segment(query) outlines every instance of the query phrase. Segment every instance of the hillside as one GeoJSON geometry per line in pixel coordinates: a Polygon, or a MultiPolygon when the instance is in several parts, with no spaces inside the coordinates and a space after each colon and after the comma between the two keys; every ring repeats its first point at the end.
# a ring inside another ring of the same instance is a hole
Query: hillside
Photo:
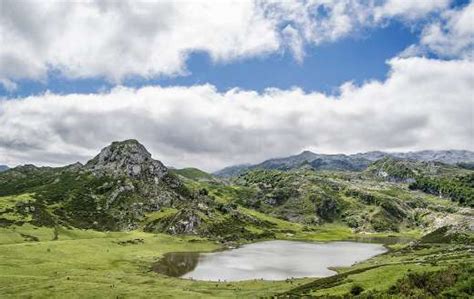
{"type": "MultiPolygon", "coordinates": [[[[170,170],[157,160],[135,139],[112,143],[84,165],[79,163],[57,168],[28,165],[16,167],[0,174],[0,194],[7,204],[0,214],[0,222],[3,226],[28,224],[55,227],[63,226],[84,229],[109,230],[130,230],[140,228],[148,232],[164,232],[172,234],[189,233],[226,241],[248,240],[278,235],[279,231],[272,223],[277,223],[281,220],[300,225],[313,226],[337,223],[356,232],[396,232],[421,229],[428,231],[436,226],[433,219],[448,218],[457,223],[465,223],[469,214],[461,213],[458,205],[471,207],[474,187],[472,183],[473,171],[440,162],[428,162],[386,157],[372,163],[362,172],[315,172],[313,168],[303,167],[291,169],[291,165],[316,156],[309,151],[289,159],[270,160],[262,164],[271,169],[275,165],[287,165],[287,168],[266,170],[262,169],[251,170],[229,181],[223,182],[196,168],[170,170]],[[267,216],[265,221],[251,211],[255,211],[267,216]]],[[[341,155],[334,155],[329,159],[341,159],[341,155]]]]}
{"type": "Polygon", "coordinates": [[[82,228],[92,228],[102,230],[119,230],[136,228],[146,213],[158,210],[162,207],[171,207],[182,202],[190,201],[189,192],[177,178],[168,172],[167,168],[160,162],[152,159],[150,155],[143,146],[133,139],[122,142],[115,142],[105,148],[95,157],[83,165],[79,163],[59,168],[43,167],[38,167],[31,165],[20,166],[4,172],[0,175],[0,196],[9,196],[13,198],[19,195],[23,196],[9,210],[7,218],[3,212],[0,220],[5,223],[18,224],[24,223],[26,218],[31,224],[53,226],[61,225],[82,228]],[[23,215],[16,219],[15,215],[23,215]]]}
{"type": "MultiPolygon", "coordinates": [[[[448,218],[453,216],[463,222],[467,222],[473,219],[458,214],[459,208],[456,203],[445,199],[441,199],[426,193],[412,191],[412,185],[380,182],[361,177],[358,175],[343,173],[337,175],[326,173],[320,174],[306,170],[291,171],[287,172],[272,170],[257,170],[249,172],[235,180],[236,184],[245,186],[252,189],[252,196],[241,198],[238,202],[243,205],[279,218],[310,225],[318,225],[326,223],[342,223],[355,231],[362,232],[378,232],[389,231],[396,232],[417,229],[424,229],[429,230],[434,224],[433,219],[438,218],[448,218]]],[[[461,202],[462,205],[470,206],[468,202],[461,202]]]]}
{"type": "Polygon", "coordinates": [[[214,179],[213,175],[196,168],[185,168],[181,169],[174,169],[170,171],[172,172],[187,179],[196,180],[212,180],[214,179]]]}
{"type": "Polygon", "coordinates": [[[257,216],[240,208],[234,203],[210,194],[203,184],[216,184],[228,191],[234,188],[222,185],[210,175],[200,170],[191,168],[176,170],[170,170],[159,161],[152,158],[150,153],[137,140],[127,140],[122,142],[115,142],[101,150],[99,154],[84,165],[78,163],[58,168],[27,165],[16,167],[0,174],[0,197],[4,205],[0,211],[0,225],[5,227],[29,225],[50,227],[59,232],[62,227],[103,231],[128,231],[138,229],[152,233],[162,232],[170,234],[194,234],[222,241],[254,240],[279,234],[279,220],[257,216]]]}
{"type": "MultiPolygon", "coordinates": [[[[405,288],[421,276],[428,283],[440,276],[452,277],[449,282],[440,286],[435,293],[470,294],[463,287],[473,263],[470,253],[474,241],[472,200],[474,170],[440,162],[408,160],[390,157],[368,162],[364,170],[336,171],[326,168],[315,172],[314,163],[303,162],[314,155],[308,152],[301,157],[293,157],[291,161],[271,160],[265,164],[269,169],[251,169],[236,177],[221,179],[195,168],[169,169],[156,159],[136,139],[112,143],[83,165],[78,163],[62,167],[19,166],[0,173],[0,257],[10,262],[0,265],[0,294],[1,298],[19,294],[29,297],[47,297],[53,293],[75,296],[110,296],[126,297],[147,296],[212,297],[227,297],[236,295],[246,298],[282,296],[332,296],[351,297],[353,289],[374,296],[392,296],[413,294],[405,288]],[[325,278],[306,278],[272,281],[212,282],[178,279],[155,273],[149,269],[166,253],[221,250],[260,240],[303,240],[307,242],[345,240],[386,242],[391,251],[347,268],[337,269],[338,274],[325,278]],[[22,283],[26,275],[32,281],[26,286],[22,283]],[[291,165],[302,162],[300,166],[293,169],[291,165]]],[[[331,155],[326,165],[346,165],[340,155],[331,155]]],[[[416,294],[433,294],[431,289],[416,286],[416,294]]]]}
{"type": "Polygon", "coordinates": [[[317,154],[310,151],[305,151],[297,155],[274,159],[270,159],[258,164],[252,165],[243,165],[227,167],[214,173],[216,176],[225,177],[235,177],[249,170],[256,169],[266,169],[289,170],[295,169],[303,167],[315,170],[348,171],[360,171],[365,169],[373,162],[385,158],[393,158],[401,160],[424,162],[438,162],[448,164],[468,163],[474,161],[474,152],[463,150],[448,150],[444,151],[424,151],[401,153],[388,153],[378,151],[348,155],[342,154],[333,155],[321,154],[317,154]]]}

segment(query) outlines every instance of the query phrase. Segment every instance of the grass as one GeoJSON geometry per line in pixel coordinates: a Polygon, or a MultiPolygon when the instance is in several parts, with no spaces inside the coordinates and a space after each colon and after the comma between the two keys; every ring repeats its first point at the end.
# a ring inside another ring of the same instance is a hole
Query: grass
{"type": "MultiPolygon", "coordinates": [[[[151,271],[151,266],[166,252],[201,251],[210,251],[219,249],[221,245],[196,236],[176,236],[146,233],[140,231],[124,232],[101,232],[89,230],[58,228],[40,228],[27,224],[0,229],[0,298],[27,297],[43,298],[68,297],[74,298],[153,297],[158,294],[162,297],[195,298],[219,298],[238,297],[245,298],[266,297],[284,293],[296,288],[303,288],[306,294],[317,295],[343,295],[348,293],[354,284],[362,286],[365,291],[374,290],[386,290],[409,271],[437,270],[449,264],[455,264],[462,260],[472,263],[474,258],[470,256],[464,245],[434,244],[412,248],[398,244],[397,249],[350,267],[335,269],[339,274],[333,277],[320,279],[309,278],[286,281],[268,281],[254,280],[239,282],[213,282],[197,281],[168,277],[151,271]],[[123,242],[140,238],[144,241],[133,244],[123,242]],[[56,234],[58,240],[53,240],[56,234]]],[[[300,229],[291,236],[282,232],[281,238],[320,241],[340,240],[353,235],[348,232],[338,223],[321,226],[317,231],[304,231],[302,225],[290,223],[253,211],[244,211],[261,220],[272,221],[282,230],[300,229]]]]}
{"type": "Polygon", "coordinates": [[[155,212],[147,213],[146,216],[146,222],[149,222],[171,216],[177,213],[178,211],[177,209],[173,208],[164,208],[160,210],[155,212]]]}
{"type": "Polygon", "coordinates": [[[350,292],[351,287],[356,284],[362,286],[364,290],[379,291],[387,290],[391,286],[399,279],[403,277],[408,271],[413,271],[420,272],[430,270],[436,270],[440,268],[427,265],[389,265],[385,266],[379,267],[349,276],[337,286],[321,289],[310,293],[311,295],[320,296],[342,296],[350,292]]]}
{"type": "Polygon", "coordinates": [[[32,216],[28,214],[26,215],[22,215],[11,211],[16,207],[17,204],[24,203],[33,202],[32,194],[22,194],[15,196],[0,196],[0,217],[9,221],[15,221],[28,222],[32,220],[32,216]]]}
{"type": "MultiPolygon", "coordinates": [[[[163,297],[200,298],[239,296],[249,297],[270,295],[277,291],[282,291],[289,288],[288,282],[250,281],[235,283],[222,283],[195,281],[167,277],[150,271],[151,265],[165,253],[175,251],[208,251],[217,249],[220,245],[195,237],[175,237],[167,235],[138,232],[101,233],[92,231],[72,230],[65,230],[59,233],[59,240],[54,241],[48,240],[53,234],[52,230],[42,228],[35,230],[30,227],[17,227],[0,230],[1,241],[0,250],[0,297],[33,297],[38,298],[71,297],[75,298],[86,297],[153,297],[159,295],[163,297]],[[21,232],[35,233],[41,241],[29,242],[11,239],[11,236],[21,232]],[[144,239],[143,243],[128,245],[120,245],[119,242],[137,238],[144,239]]],[[[298,283],[309,282],[308,278],[298,283]]]]}
{"type": "Polygon", "coordinates": [[[474,262],[474,258],[470,252],[471,247],[464,245],[441,244],[429,245],[423,244],[415,247],[406,246],[375,257],[347,268],[341,268],[335,269],[339,273],[333,276],[314,280],[306,284],[302,285],[282,294],[297,296],[309,295],[314,296],[346,296],[354,285],[358,285],[362,287],[365,292],[377,292],[381,296],[401,278],[406,277],[407,273],[414,273],[431,272],[457,265],[463,263],[472,265],[474,262]]]}
{"type": "MultiPolygon", "coordinates": [[[[128,232],[101,232],[88,230],[57,228],[57,240],[53,240],[55,235],[54,228],[36,227],[26,224],[22,226],[13,226],[0,229],[0,297],[33,297],[38,298],[49,297],[134,297],[157,296],[205,298],[218,297],[263,297],[286,291],[293,287],[309,282],[315,279],[301,279],[290,281],[264,281],[256,280],[241,282],[223,283],[195,281],[168,277],[151,271],[151,265],[167,252],[186,251],[210,251],[220,248],[219,244],[194,236],[173,236],[162,234],[151,234],[138,231],[128,232]],[[143,239],[143,243],[123,245],[124,240],[143,239]],[[34,241],[23,236],[33,236],[39,241],[34,241]]],[[[282,232],[282,238],[290,239],[294,238],[325,241],[339,238],[335,233],[341,228],[337,225],[321,227],[319,232],[298,233],[290,237],[282,232]]],[[[274,221],[282,229],[292,229],[299,228],[300,224],[293,224],[252,211],[252,215],[268,221],[274,221]]]]}
{"type": "Polygon", "coordinates": [[[193,180],[202,180],[200,179],[207,180],[211,180],[215,178],[210,174],[199,169],[189,167],[191,168],[175,169],[171,170],[171,171],[184,177],[193,180]]]}

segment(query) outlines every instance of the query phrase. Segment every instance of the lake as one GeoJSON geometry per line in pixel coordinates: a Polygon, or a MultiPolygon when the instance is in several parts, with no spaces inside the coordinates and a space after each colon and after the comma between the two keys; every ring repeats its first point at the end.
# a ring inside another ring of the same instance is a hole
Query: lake
{"type": "Polygon", "coordinates": [[[171,276],[198,280],[223,281],[236,281],[253,279],[276,280],[283,280],[289,278],[314,277],[323,277],[332,275],[336,273],[328,268],[333,267],[349,266],[355,263],[360,262],[387,251],[383,244],[337,241],[339,242],[318,243],[276,240],[247,244],[235,249],[204,253],[189,252],[173,253],[168,253],[157,263],[153,267],[154,271],[171,276]]]}

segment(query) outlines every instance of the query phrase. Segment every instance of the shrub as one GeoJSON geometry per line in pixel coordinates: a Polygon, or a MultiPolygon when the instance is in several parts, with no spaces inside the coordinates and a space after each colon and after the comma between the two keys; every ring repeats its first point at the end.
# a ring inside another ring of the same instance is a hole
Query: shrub
{"type": "Polygon", "coordinates": [[[364,291],[364,289],[361,285],[357,284],[354,284],[351,288],[350,292],[352,296],[353,295],[356,296],[360,294],[364,291]]]}

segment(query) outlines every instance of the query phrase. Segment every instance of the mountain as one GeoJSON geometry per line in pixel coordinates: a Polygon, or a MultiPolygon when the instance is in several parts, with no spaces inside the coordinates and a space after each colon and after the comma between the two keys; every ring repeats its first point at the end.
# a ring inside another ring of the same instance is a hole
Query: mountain
{"type": "Polygon", "coordinates": [[[434,161],[407,160],[405,159],[390,157],[389,155],[370,164],[364,172],[384,180],[396,182],[414,182],[416,178],[425,177],[451,177],[470,173],[470,170],[465,170],[457,164],[455,165],[434,161]]]}
{"type": "Polygon", "coordinates": [[[255,239],[276,234],[277,228],[255,216],[253,211],[295,223],[310,225],[318,225],[330,222],[341,222],[357,231],[395,231],[416,227],[417,209],[426,209],[426,216],[446,209],[428,203],[419,195],[413,196],[418,191],[448,199],[462,206],[472,206],[473,174],[472,170],[436,161],[424,161],[420,159],[437,159],[456,163],[467,154],[450,151],[442,153],[427,152],[396,154],[405,158],[415,157],[420,160],[403,159],[380,152],[351,155],[321,155],[307,151],[291,157],[268,160],[253,166],[241,166],[246,172],[232,181],[222,181],[196,168],[169,169],[158,160],[154,159],[144,146],[134,139],[109,144],[84,165],[77,163],[61,167],[37,167],[33,165],[23,165],[0,173],[0,197],[8,197],[8,204],[0,213],[0,225],[21,225],[25,223],[40,226],[56,227],[61,226],[101,230],[132,230],[140,228],[147,232],[164,232],[172,234],[196,234],[206,237],[221,240],[255,239]],[[386,180],[395,185],[384,191],[386,180]],[[344,173],[332,171],[351,170],[344,173]],[[329,171],[319,173],[315,169],[329,171]]]}
{"type": "Polygon", "coordinates": [[[363,158],[349,156],[341,154],[329,155],[316,154],[309,151],[303,151],[301,154],[285,158],[271,159],[263,162],[251,168],[266,169],[271,169],[288,170],[304,166],[308,166],[311,168],[319,170],[348,170],[357,171],[365,169],[370,164],[370,160],[363,158]]]}
{"type": "Polygon", "coordinates": [[[288,170],[304,167],[316,170],[326,170],[357,171],[365,169],[371,162],[370,160],[360,157],[353,157],[341,154],[330,155],[318,154],[309,151],[305,151],[297,155],[281,158],[270,159],[258,164],[252,165],[247,164],[227,167],[214,173],[214,175],[221,177],[234,177],[253,169],[265,169],[288,170]]]}
{"type": "Polygon", "coordinates": [[[2,172],[7,170],[10,168],[6,165],[0,165],[0,172],[2,172]]]}
{"type": "Polygon", "coordinates": [[[252,165],[244,165],[227,167],[214,173],[214,175],[221,177],[235,177],[249,170],[256,169],[268,169],[289,170],[303,167],[316,170],[353,171],[360,171],[365,169],[373,162],[386,157],[389,157],[406,160],[430,162],[440,162],[448,164],[454,164],[470,162],[474,162],[474,152],[463,150],[429,151],[424,151],[401,153],[389,153],[378,151],[348,155],[342,154],[336,154],[332,155],[324,154],[317,154],[310,151],[305,151],[297,155],[282,158],[270,159],[258,164],[252,165]]]}
{"type": "MultiPolygon", "coordinates": [[[[0,174],[0,196],[8,196],[20,194],[28,194],[28,200],[23,200],[14,206],[18,213],[30,214],[32,223],[38,225],[48,225],[53,226],[62,225],[103,230],[120,230],[137,228],[146,213],[157,211],[164,207],[172,207],[192,201],[191,193],[175,175],[171,174],[161,162],[152,158],[150,153],[139,143],[135,140],[128,140],[121,142],[115,142],[101,150],[99,154],[84,165],[78,163],[58,168],[29,165],[19,166],[0,174]]],[[[20,216],[19,220],[12,218],[9,222],[20,224],[24,221],[20,216]]]]}
{"type": "Polygon", "coordinates": [[[194,234],[221,241],[246,240],[260,239],[269,236],[269,232],[260,228],[269,228],[268,220],[263,221],[238,209],[236,204],[216,199],[217,193],[209,194],[208,188],[216,185],[226,193],[231,191],[235,194],[238,190],[219,184],[219,180],[198,169],[192,168],[170,170],[159,161],[154,159],[144,146],[134,139],[118,142],[114,142],[101,150],[99,154],[90,160],[84,165],[77,163],[61,167],[39,167],[32,165],[19,166],[0,173],[0,227],[15,227],[27,224],[37,227],[50,227],[59,230],[64,227],[69,228],[91,229],[99,231],[127,231],[139,229],[153,233],[161,232],[171,234],[194,234]]]}
{"type": "Polygon", "coordinates": [[[102,149],[98,155],[86,163],[85,168],[90,170],[96,174],[100,175],[125,176],[133,178],[138,178],[147,180],[152,179],[158,181],[164,178],[167,174],[168,170],[160,161],[152,159],[151,155],[142,144],[135,140],[128,140],[121,142],[114,142],[110,145],[102,149]]]}
{"type": "Polygon", "coordinates": [[[252,164],[241,164],[239,165],[238,165],[226,167],[213,173],[213,175],[220,177],[230,177],[237,176],[242,173],[244,172],[251,167],[252,167],[252,164]]]}
{"type": "Polygon", "coordinates": [[[389,156],[390,157],[407,160],[422,161],[429,162],[429,161],[446,163],[447,164],[454,164],[466,162],[474,162],[474,152],[465,150],[441,150],[437,151],[431,150],[423,150],[425,151],[401,152],[387,153],[378,151],[356,154],[351,156],[364,158],[373,161],[389,156]]]}

